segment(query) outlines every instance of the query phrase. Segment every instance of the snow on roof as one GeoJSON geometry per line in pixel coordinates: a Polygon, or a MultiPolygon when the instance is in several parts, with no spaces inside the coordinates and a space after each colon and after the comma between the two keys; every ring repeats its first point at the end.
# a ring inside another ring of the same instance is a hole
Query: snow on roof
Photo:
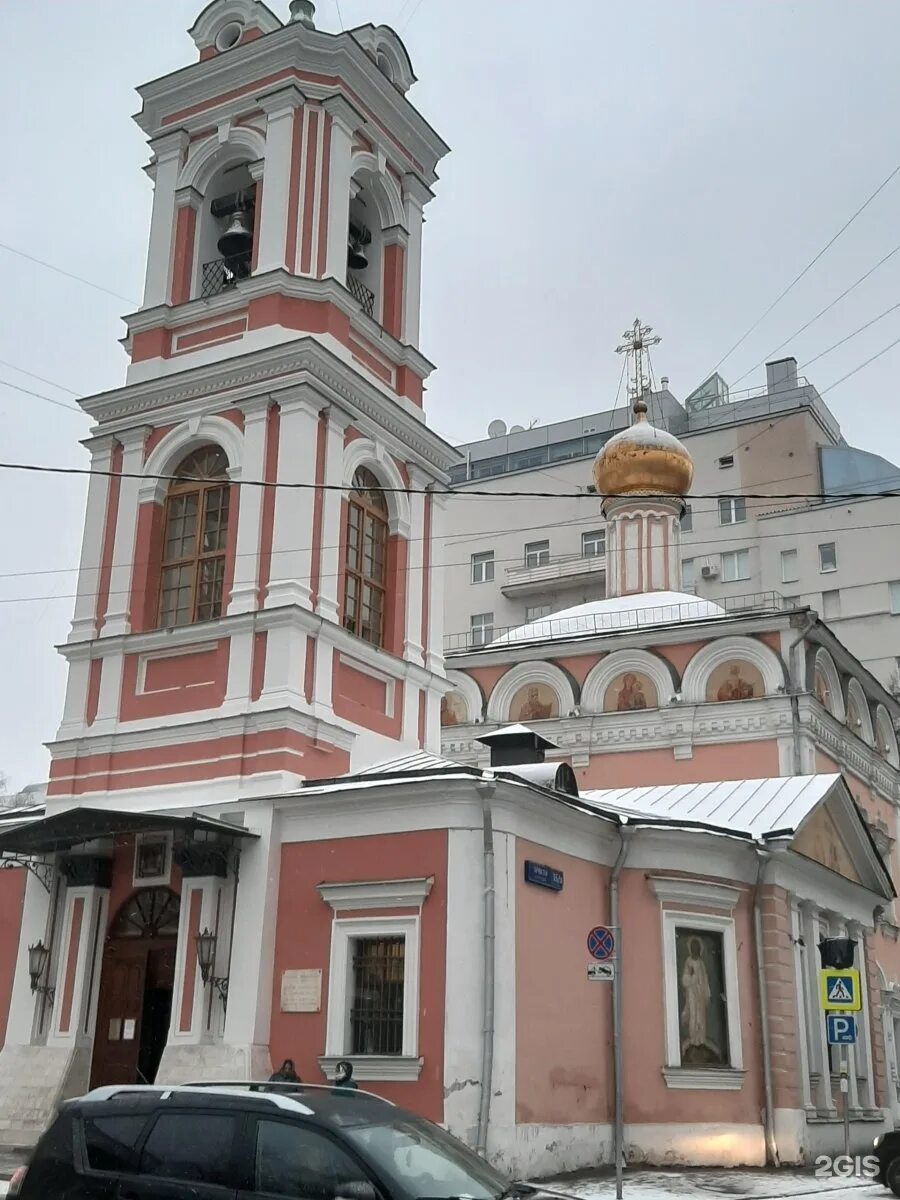
{"type": "Polygon", "coordinates": [[[516,643],[556,639],[573,635],[598,634],[612,631],[725,617],[728,613],[716,603],[686,593],[666,591],[659,591],[588,602],[559,612],[516,628],[488,643],[490,649],[516,643]]]}
{"type": "Polygon", "coordinates": [[[748,834],[757,839],[779,832],[793,833],[814,808],[822,801],[841,778],[839,774],[816,775],[600,790],[581,792],[581,799],[599,808],[611,810],[631,819],[651,818],[675,823],[698,822],[731,832],[748,834]]]}
{"type": "MultiPolygon", "coordinates": [[[[371,776],[385,775],[390,776],[404,773],[437,770],[460,769],[462,764],[422,751],[417,751],[405,756],[398,757],[374,764],[359,771],[350,771],[347,777],[358,778],[367,778],[371,776]]],[[[309,785],[314,786],[317,781],[311,780],[309,785]]]]}

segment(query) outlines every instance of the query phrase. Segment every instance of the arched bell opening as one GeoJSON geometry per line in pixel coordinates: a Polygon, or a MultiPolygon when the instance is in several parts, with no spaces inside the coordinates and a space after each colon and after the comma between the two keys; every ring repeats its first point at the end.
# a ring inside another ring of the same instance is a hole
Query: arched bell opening
{"type": "Polygon", "coordinates": [[[223,166],[213,177],[206,191],[201,209],[197,240],[195,296],[209,298],[233,287],[251,274],[257,223],[256,200],[256,184],[250,175],[248,161],[223,166]]]}
{"type": "Polygon", "coordinates": [[[352,185],[348,239],[348,254],[347,287],[359,302],[365,313],[376,320],[380,320],[383,249],[382,221],[376,199],[370,187],[362,179],[354,178],[352,185]]]}

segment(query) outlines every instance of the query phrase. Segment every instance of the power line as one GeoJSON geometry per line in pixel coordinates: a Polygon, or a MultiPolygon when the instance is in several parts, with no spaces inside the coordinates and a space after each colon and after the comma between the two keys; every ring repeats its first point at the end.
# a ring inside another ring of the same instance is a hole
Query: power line
{"type": "Polygon", "coordinates": [[[886,316],[900,308],[900,301],[882,312],[846,336],[825,349],[813,358],[802,364],[801,369],[803,369],[822,358],[851,339],[875,324],[886,316]]]}
{"type": "Polygon", "coordinates": [[[833,236],[776,298],[761,315],[717,362],[708,375],[715,372],[762,322],[835,243],[900,171],[899,163],[884,180],[833,236]]]}
{"type": "Polygon", "coordinates": [[[844,382],[874,361],[881,357],[900,342],[900,338],[897,338],[885,347],[823,390],[819,395],[824,395],[835,387],[844,382]]]}
{"type": "Polygon", "coordinates": [[[5,379],[0,378],[0,385],[39,399],[43,400],[51,404],[77,413],[82,416],[88,415],[80,408],[75,406],[48,396],[23,387],[5,379]]]}
{"type": "MultiPolygon", "coordinates": [[[[0,598],[0,604],[22,603],[81,598],[96,599],[100,590],[92,592],[59,594],[53,593],[22,597],[10,597],[0,598]]],[[[701,543],[680,541],[686,559],[705,557],[705,551],[701,548],[713,542],[733,542],[740,539],[735,536],[725,536],[715,539],[707,539],[701,543]]],[[[800,536],[817,536],[843,532],[854,532],[858,525],[846,525],[807,530],[800,536]]],[[[751,548],[757,541],[774,539],[783,540],[798,537],[797,532],[758,534],[751,539],[751,548]]],[[[439,570],[460,567],[471,567],[471,557],[462,560],[440,563],[439,570]]],[[[507,563],[523,563],[523,554],[493,559],[495,565],[507,563]]],[[[426,563],[416,565],[408,564],[398,572],[408,575],[426,570],[426,563]]],[[[900,524],[900,520],[869,525],[866,529],[896,529],[900,524]]],[[[104,592],[108,596],[130,595],[132,587],[123,589],[114,589],[104,592]]],[[[318,576],[319,580],[338,578],[344,573],[340,570],[336,572],[321,572],[318,576]]],[[[280,553],[293,553],[308,551],[311,547],[302,547],[280,553]]],[[[22,572],[21,577],[30,577],[37,572],[22,572]]],[[[257,559],[261,554],[257,551],[248,555],[257,559]]],[[[659,544],[663,548],[672,544],[665,541],[659,544]]],[[[511,532],[530,532],[527,528],[511,532]]],[[[724,551],[712,550],[713,555],[724,551]]],[[[14,577],[8,575],[0,578],[14,577]]]]}
{"type": "Polygon", "coordinates": [[[335,0],[335,5],[341,30],[343,33],[345,29],[340,4],[340,0],[335,0]]]}
{"type": "Polygon", "coordinates": [[[7,367],[19,373],[49,385],[79,398],[81,393],[64,385],[62,385],[52,380],[21,367],[14,363],[0,359],[0,366],[7,367]]]}
{"type": "Polygon", "coordinates": [[[780,350],[806,331],[851,292],[874,273],[881,266],[900,251],[899,244],[823,308],[818,313],[772,350],[767,353],[763,358],[734,381],[735,386],[769,360],[780,350]]]}
{"type": "Polygon", "coordinates": [[[403,33],[408,29],[420,7],[424,0],[416,0],[416,1],[409,15],[406,19],[399,33],[403,33]]]}
{"type": "Polygon", "coordinates": [[[0,242],[0,249],[36,264],[72,280],[77,281],[97,291],[126,302],[130,305],[137,306],[137,302],[130,298],[49,262],[32,255],[16,247],[0,242]]]}

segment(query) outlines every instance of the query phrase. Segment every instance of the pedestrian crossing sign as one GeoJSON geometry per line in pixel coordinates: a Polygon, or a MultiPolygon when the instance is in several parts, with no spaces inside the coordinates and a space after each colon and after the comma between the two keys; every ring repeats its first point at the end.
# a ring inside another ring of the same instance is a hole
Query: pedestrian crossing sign
{"type": "Polygon", "coordinates": [[[822,1009],[827,1012],[855,1012],[861,1009],[860,979],[858,970],[854,969],[841,970],[830,968],[820,970],[820,997],[822,1009]]]}

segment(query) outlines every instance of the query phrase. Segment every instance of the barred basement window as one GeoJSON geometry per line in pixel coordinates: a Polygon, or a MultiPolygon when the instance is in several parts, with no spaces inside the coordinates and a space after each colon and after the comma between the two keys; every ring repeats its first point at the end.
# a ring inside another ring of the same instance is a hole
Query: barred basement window
{"type": "Polygon", "coordinates": [[[178,467],[167,497],[158,624],[165,628],[219,618],[222,608],[229,512],[230,486],[227,473],[228,462],[224,452],[216,446],[207,446],[190,454],[178,467]]]}
{"type": "Polygon", "coordinates": [[[353,949],[353,991],[350,1011],[351,1053],[367,1055],[401,1055],[403,1047],[405,937],[354,938],[353,949]]]}

